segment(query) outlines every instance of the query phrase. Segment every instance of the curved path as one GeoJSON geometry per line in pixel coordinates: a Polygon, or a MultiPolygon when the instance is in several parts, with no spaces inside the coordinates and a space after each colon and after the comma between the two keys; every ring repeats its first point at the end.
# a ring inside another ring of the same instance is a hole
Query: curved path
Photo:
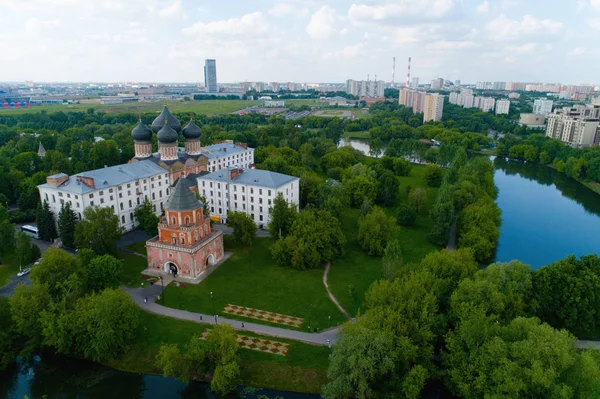
{"type": "Polygon", "coordinates": [[[350,315],[340,304],[330,290],[327,281],[328,274],[331,266],[331,263],[328,261],[325,268],[323,278],[323,283],[329,296],[331,300],[338,308],[347,318],[348,320],[352,321],[354,320],[350,315]]]}
{"type": "Polygon", "coordinates": [[[249,331],[263,335],[282,338],[299,341],[315,345],[323,345],[334,344],[337,339],[337,335],[339,327],[325,330],[320,333],[309,333],[249,322],[229,319],[221,317],[198,313],[166,307],[155,302],[156,297],[161,293],[161,286],[155,285],[142,288],[132,288],[122,287],[123,290],[131,296],[132,300],[136,303],[144,310],[151,313],[183,320],[190,321],[202,324],[208,324],[225,323],[231,325],[235,330],[244,331],[249,331]],[[144,298],[148,298],[148,302],[144,304],[144,298]]]}

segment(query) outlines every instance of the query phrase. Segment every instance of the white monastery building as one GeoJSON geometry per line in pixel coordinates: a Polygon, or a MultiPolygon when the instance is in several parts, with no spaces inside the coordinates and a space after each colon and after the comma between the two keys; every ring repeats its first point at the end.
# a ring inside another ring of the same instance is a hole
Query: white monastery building
{"type": "Polygon", "coordinates": [[[198,177],[198,193],[205,197],[213,220],[226,224],[228,211],[244,212],[253,219],[259,228],[267,226],[270,221],[270,210],[276,197],[280,192],[287,202],[299,205],[299,178],[265,170],[231,168],[226,170],[222,170],[198,177]]]}

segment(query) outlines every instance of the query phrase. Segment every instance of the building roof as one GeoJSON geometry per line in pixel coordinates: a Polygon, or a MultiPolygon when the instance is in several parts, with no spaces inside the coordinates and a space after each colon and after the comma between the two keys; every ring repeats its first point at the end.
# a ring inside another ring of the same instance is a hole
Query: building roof
{"type": "MultiPolygon", "coordinates": [[[[269,171],[257,169],[244,169],[243,173],[239,173],[235,178],[230,180],[231,183],[238,184],[243,184],[273,188],[278,188],[299,178],[297,177],[269,171]]],[[[228,174],[232,169],[224,169],[199,177],[198,180],[212,180],[226,182],[228,181],[228,174]]]]}
{"type": "Polygon", "coordinates": [[[165,121],[163,128],[158,131],[157,138],[159,143],[172,143],[177,142],[178,138],[178,133],[166,122],[165,121]]]}
{"type": "Polygon", "coordinates": [[[183,131],[183,136],[187,139],[197,139],[201,137],[202,131],[201,133],[201,128],[196,125],[191,119],[190,122],[183,128],[182,133],[183,131]]]}
{"type": "MultiPolygon", "coordinates": [[[[143,160],[137,162],[98,169],[77,174],[69,177],[69,179],[57,187],[44,184],[37,186],[40,188],[54,188],[75,194],[83,194],[131,182],[137,180],[151,177],[160,174],[168,173],[166,170],[149,160],[143,160]],[[95,187],[94,189],[90,187],[82,182],[78,181],[77,176],[85,177],[94,179],[95,187]]],[[[49,177],[54,178],[66,177],[68,175],[60,173],[49,177]]]]}
{"type": "Polygon", "coordinates": [[[179,178],[171,195],[167,201],[164,207],[166,210],[173,211],[181,211],[194,210],[202,207],[203,205],[189,189],[185,183],[183,178],[179,178]]]}
{"type": "Polygon", "coordinates": [[[152,131],[147,127],[140,121],[138,125],[132,130],[132,136],[134,141],[148,141],[148,142],[152,140],[152,131]]]}
{"type": "Polygon", "coordinates": [[[201,149],[201,153],[210,159],[214,159],[222,157],[233,154],[242,153],[248,149],[232,143],[226,143],[226,142],[203,147],[201,149]]]}
{"type": "Polygon", "coordinates": [[[177,132],[181,132],[181,124],[178,119],[173,116],[165,105],[165,106],[157,118],[153,121],[151,126],[153,131],[157,133],[162,129],[166,121],[171,128],[177,132]]]}

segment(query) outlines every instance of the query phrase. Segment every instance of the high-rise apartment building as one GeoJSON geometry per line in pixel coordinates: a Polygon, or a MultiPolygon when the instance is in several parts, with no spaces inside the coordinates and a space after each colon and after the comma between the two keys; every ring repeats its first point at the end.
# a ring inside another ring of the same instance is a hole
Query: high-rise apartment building
{"type": "Polygon", "coordinates": [[[509,100],[503,100],[505,99],[501,100],[496,101],[496,107],[495,111],[497,115],[500,114],[504,114],[508,115],[509,114],[510,102],[509,100]]]}
{"type": "Polygon", "coordinates": [[[455,80],[454,83],[455,86],[461,86],[461,80],[455,80]]]}
{"type": "Polygon", "coordinates": [[[438,78],[431,81],[431,90],[441,90],[444,84],[444,79],[442,78],[438,78]]]}
{"type": "Polygon", "coordinates": [[[411,85],[410,83],[411,88],[418,88],[419,86],[419,78],[417,77],[413,77],[412,80],[411,85]]]}
{"type": "Polygon", "coordinates": [[[431,121],[441,121],[443,112],[444,96],[437,94],[426,94],[424,102],[424,123],[431,121]]]}
{"type": "Polygon", "coordinates": [[[449,96],[449,103],[452,104],[457,105],[458,101],[459,93],[457,92],[451,92],[449,96]]]}
{"type": "Polygon", "coordinates": [[[592,105],[585,106],[565,107],[561,109],[557,109],[552,113],[547,116],[547,121],[546,136],[557,139],[574,147],[586,147],[598,144],[600,136],[598,132],[600,128],[600,106],[592,105]]]}
{"type": "Polygon", "coordinates": [[[373,80],[359,81],[348,79],[346,83],[346,93],[361,97],[374,98],[380,98],[384,96],[385,84],[384,80],[373,80]]]}
{"type": "Polygon", "coordinates": [[[213,93],[218,92],[217,82],[216,67],[216,59],[206,59],[205,62],[204,70],[205,88],[206,92],[213,93]]]}
{"type": "Polygon", "coordinates": [[[474,102],[475,98],[473,94],[464,94],[463,97],[463,107],[466,108],[473,108],[474,106],[474,102]]]}
{"type": "Polygon", "coordinates": [[[423,92],[419,92],[415,91],[417,92],[413,92],[412,101],[412,105],[413,113],[415,114],[424,112],[424,107],[426,95],[427,94],[423,92]]]}
{"type": "Polygon", "coordinates": [[[490,97],[485,97],[480,104],[480,107],[483,112],[489,112],[489,111],[494,109],[495,105],[495,99],[490,97]]]}
{"type": "Polygon", "coordinates": [[[399,95],[399,104],[404,106],[408,108],[412,108],[413,102],[412,104],[413,99],[413,95],[414,91],[407,89],[401,89],[399,95]]]}
{"type": "Polygon", "coordinates": [[[536,114],[548,115],[552,112],[553,102],[552,100],[544,99],[537,99],[534,101],[533,108],[533,113],[536,114]]]}

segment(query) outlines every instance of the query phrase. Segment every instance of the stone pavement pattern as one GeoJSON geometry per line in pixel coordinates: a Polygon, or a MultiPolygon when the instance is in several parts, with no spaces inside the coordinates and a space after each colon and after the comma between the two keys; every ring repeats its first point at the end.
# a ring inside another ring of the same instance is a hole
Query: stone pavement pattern
{"type": "MultiPolygon", "coordinates": [[[[197,313],[171,308],[158,304],[155,300],[161,293],[161,287],[159,283],[141,288],[134,288],[122,287],[122,289],[130,295],[133,301],[139,305],[143,310],[155,314],[198,323],[203,324],[212,324],[223,323],[231,325],[234,330],[243,331],[251,331],[257,334],[294,340],[316,345],[325,345],[334,344],[337,339],[337,335],[340,329],[339,327],[325,330],[319,333],[311,333],[275,327],[259,324],[229,319],[222,317],[197,313]],[[148,302],[144,303],[144,298],[148,298],[148,302]]],[[[168,304],[168,296],[164,298],[168,304]]]]}
{"type": "MultiPolygon", "coordinates": [[[[264,340],[260,338],[256,337],[252,337],[238,334],[236,337],[238,345],[242,348],[267,353],[280,355],[287,356],[289,345],[284,343],[268,340],[264,340]]],[[[203,333],[198,337],[201,339],[206,340],[211,330],[205,329],[203,333]]]]}
{"type": "Polygon", "coordinates": [[[295,327],[299,327],[303,324],[303,319],[297,317],[256,309],[235,305],[229,304],[224,307],[223,312],[226,313],[248,318],[271,322],[271,323],[282,324],[295,327]]]}

